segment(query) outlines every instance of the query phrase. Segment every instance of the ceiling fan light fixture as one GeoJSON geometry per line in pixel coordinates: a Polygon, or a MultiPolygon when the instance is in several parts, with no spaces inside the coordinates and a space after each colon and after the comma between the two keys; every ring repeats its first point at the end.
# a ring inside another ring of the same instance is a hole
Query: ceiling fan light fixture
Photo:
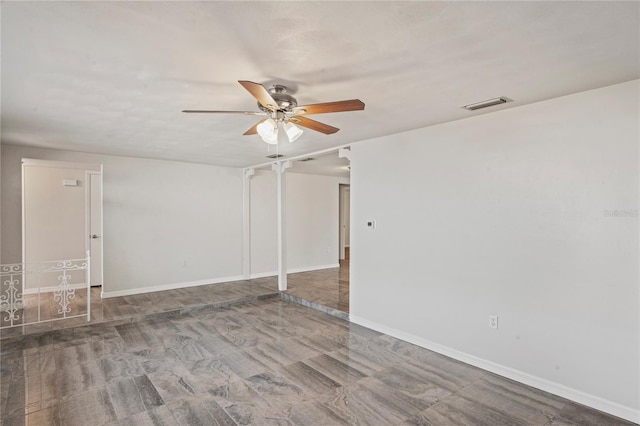
{"type": "Polygon", "coordinates": [[[265,142],[269,144],[277,144],[277,133],[278,135],[277,126],[275,120],[270,118],[265,120],[256,127],[256,130],[263,140],[265,142]]]}
{"type": "Polygon", "coordinates": [[[270,138],[268,138],[262,137],[262,140],[267,143],[273,145],[278,145],[277,132],[270,138]]]}
{"type": "Polygon", "coordinates": [[[296,140],[304,133],[303,130],[294,124],[290,122],[287,122],[284,126],[284,130],[285,130],[289,140],[289,142],[293,142],[296,140]]]}
{"type": "Polygon", "coordinates": [[[290,142],[289,136],[288,135],[284,128],[284,124],[282,122],[278,122],[277,129],[277,143],[283,143],[290,142]]]}

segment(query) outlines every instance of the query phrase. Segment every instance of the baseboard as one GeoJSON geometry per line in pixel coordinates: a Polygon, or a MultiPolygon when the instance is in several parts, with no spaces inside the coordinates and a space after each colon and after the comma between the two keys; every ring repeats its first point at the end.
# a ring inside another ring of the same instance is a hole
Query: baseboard
{"type": "Polygon", "coordinates": [[[133,295],[161,291],[206,285],[223,283],[236,281],[240,281],[246,279],[242,275],[236,276],[209,279],[186,282],[144,287],[122,290],[105,292],[103,287],[102,298],[108,298],[133,295]]]}
{"type": "Polygon", "coordinates": [[[570,387],[492,362],[457,350],[390,327],[385,326],[358,316],[351,314],[350,321],[363,326],[441,354],[457,360],[480,368],[527,385],[593,408],[632,422],[640,423],[640,411],[570,387]]]}
{"type": "MultiPolygon", "coordinates": [[[[38,292],[43,293],[47,293],[56,291],[60,289],[60,285],[51,286],[29,289],[25,289],[23,292],[24,295],[38,294],[38,292]]],[[[81,283],[79,284],[70,284],[66,287],[69,289],[86,289],[87,287],[86,283],[81,283]]]]}
{"type": "Polygon", "coordinates": [[[288,273],[297,273],[314,271],[319,270],[335,268],[339,268],[340,264],[338,263],[334,263],[336,264],[331,264],[314,266],[298,268],[292,268],[288,269],[288,273]]]}
{"type": "MultiPolygon", "coordinates": [[[[316,266],[312,266],[297,268],[292,268],[288,269],[288,274],[305,272],[327,269],[335,268],[339,268],[341,264],[337,263],[336,264],[320,265],[316,266]]],[[[249,278],[252,279],[276,276],[278,275],[277,271],[269,271],[271,272],[266,272],[251,274],[249,278]]]]}
{"type": "Polygon", "coordinates": [[[253,279],[262,278],[268,277],[277,276],[277,271],[269,271],[271,272],[255,273],[250,274],[249,279],[253,279]]]}
{"type": "MultiPolygon", "coordinates": [[[[241,275],[235,276],[218,278],[201,280],[179,283],[174,283],[161,285],[114,291],[105,292],[103,287],[102,298],[108,298],[141,294],[152,292],[168,290],[205,285],[222,283],[246,280],[247,278],[241,275]]],[[[337,264],[323,265],[299,268],[288,269],[288,273],[292,273],[305,272],[324,269],[335,268],[339,267],[339,263],[337,264]]],[[[270,272],[251,274],[250,279],[277,276],[277,272],[270,272]]]]}

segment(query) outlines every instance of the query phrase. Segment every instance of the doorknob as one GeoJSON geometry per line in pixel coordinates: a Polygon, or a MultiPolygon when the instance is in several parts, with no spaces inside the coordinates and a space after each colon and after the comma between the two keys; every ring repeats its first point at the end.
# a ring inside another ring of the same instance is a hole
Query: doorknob
{"type": "Polygon", "coordinates": [[[91,236],[92,239],[97,239],[101,237],[95,234],[94,234],[92,235],[91,236]]]}

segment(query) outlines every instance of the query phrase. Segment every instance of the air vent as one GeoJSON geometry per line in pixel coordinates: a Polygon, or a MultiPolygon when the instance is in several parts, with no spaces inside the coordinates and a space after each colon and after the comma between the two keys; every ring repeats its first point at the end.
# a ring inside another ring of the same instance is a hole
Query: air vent
{"type": "Polygon", "coordinates": [[[284,155],[278,154],[272,154],[265,157],[267,158],[274,159],[284,157],[284,155]]]}
{"type": "Polygon", "coordinates": [[[496,98],[487,100],[464,106],[463,108],[468,110],[473,111],[480,109],[498,105],[513,101],[510,98],[503,97],[496,98]]]}
{"type": "Polygon", "coordinates": [[[309,157],[310,158],[305,158],[298,161],[305,162],[315,160],[315,158],[309,157]]]}

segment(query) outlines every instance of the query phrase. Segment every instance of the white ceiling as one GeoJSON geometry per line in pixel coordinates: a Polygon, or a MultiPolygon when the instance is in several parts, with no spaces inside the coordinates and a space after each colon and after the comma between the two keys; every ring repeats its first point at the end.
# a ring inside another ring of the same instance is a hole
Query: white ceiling
{"type": "Polygon", "coordinates": [[[266,162],[267,146],[258,137],[241,135],[259,119],[254,116],[182,114],[181,109],[257,110],[255,101],[237,82],[240,78],[269,85],[275,82],[291,86],[300,104],[359,98],[367,105],[365,111],[317,115],[311,117],[342,129],[330,137],[309,130],[296,142],[278,149],[289,157],[371,138],[522,105],[567,94],[640,78],[639,2],[627,2],[3,2],[1,12],[1,81],[2,143],[197,162],[229,166],[247,166],[266,162]],[[514,102],[478,112],[468,112],[460,106],[498,96],[513,98],[514,102]]]}

